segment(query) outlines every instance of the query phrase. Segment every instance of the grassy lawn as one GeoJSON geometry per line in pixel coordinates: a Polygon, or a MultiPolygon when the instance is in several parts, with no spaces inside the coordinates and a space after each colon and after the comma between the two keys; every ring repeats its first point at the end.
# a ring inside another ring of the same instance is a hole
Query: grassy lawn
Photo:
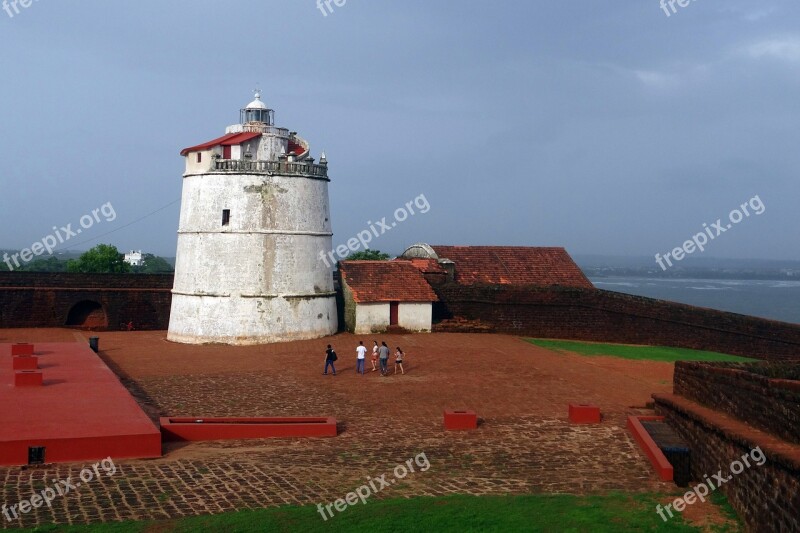
{"type": "MultiPolygon", "coordinates": [[[[456,496],[439,498],[427,497],[378,501],[368,501],[366,505],[357,504],[324,521],[314,506],[288,507],[189,518],[164,522],[134,522],[93,526],[45,527],[35,531],[118,533],[155,531],[162,532],[224,531],[228,533],[266,531],[284,532],[311,531],[354,532],[388,532],[423,531],[462,532],[466,531],[497,532],[513,531],[608,532],[645,531],[692,532],[701,530],[684,524],[679,515],[665,524],[654,510],[660,497],[653,495],[612,494],[599,496],[542,495],[503,496],[456,496]]],[[[711,531],[731,531],[724,527],[711,531]]]]}
{"type": "Polygon", "coordinates": [[[690,361],[721,362],[754,362],[758,360],[714,352],[710,352],[679,348],[652,346],[636,346],[609,344],[590,343],[574,341],[532,339],[524,339],[532,344],[561,353],[570,352],[587,356],[613,356],[626,359],[659,361],[666,362],[674,362],[679,360],[690,361]]]}

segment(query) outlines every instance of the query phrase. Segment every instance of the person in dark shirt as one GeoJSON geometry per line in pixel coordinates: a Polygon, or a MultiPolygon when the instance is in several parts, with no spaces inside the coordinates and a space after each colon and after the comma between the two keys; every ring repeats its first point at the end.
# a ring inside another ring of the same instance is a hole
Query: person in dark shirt
{"type": "Polygon", "coordinates": [[[332,368],[334,377],[336,375],[336,371],[334,363],[338,358],[335,351],[333,350],[331,345],[328,345],[326,352],[325,367],[323,375],[327,375],[329,366],[332,368]]]}
{"type": "Polygon", "coordinates": [[[388,361],[390,350],[385,342],[381,342],[383,343],[379,349],[379,358],[380,362],[381,374],[384,376],[388,375],[388,361]]]}

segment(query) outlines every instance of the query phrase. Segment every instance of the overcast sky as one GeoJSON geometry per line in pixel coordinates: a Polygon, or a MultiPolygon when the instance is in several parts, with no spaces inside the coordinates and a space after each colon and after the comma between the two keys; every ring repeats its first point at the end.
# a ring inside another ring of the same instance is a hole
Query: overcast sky
{"type": "Polygon", "coordinates": [[[38,0],[12,17],[0,10],[0,131],[2,162],[0,173],[0,249],[27,246],[111,201],[117,220],[99,223],[63,246],[85,250],[100,242],[174,256],[183,165],[179,150],[221,136],[259,85],[280,126],[297,131],[311,143],[313,157],[327,150],[335,246],[423,193],[431,206],[429,213],[416,215],[372,243],[380,249],[396,252],[413,243],[565,246],[573,254],[651,255],[670,250],[758,194],[766,211],[750,216],[712,242],[704,255],[718,257],[800,259],[800,148],[800,4],[795,0],[697,0],[667,16],[656,0],[590,1],[350,0],[324,17],[314,0],[150,1],[38,0]]]}

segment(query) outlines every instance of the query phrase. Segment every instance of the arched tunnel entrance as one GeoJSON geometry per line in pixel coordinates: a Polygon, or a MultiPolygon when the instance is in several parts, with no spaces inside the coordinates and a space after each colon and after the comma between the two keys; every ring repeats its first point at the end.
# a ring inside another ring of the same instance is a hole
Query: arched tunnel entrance
{"type": "Polygon", "coordinates": [[[85,300],[76,304],[70,309],[65,326],[89,329],[106,329],[108,326],[108,318],[101,304],[94,301],[85,300]]]}

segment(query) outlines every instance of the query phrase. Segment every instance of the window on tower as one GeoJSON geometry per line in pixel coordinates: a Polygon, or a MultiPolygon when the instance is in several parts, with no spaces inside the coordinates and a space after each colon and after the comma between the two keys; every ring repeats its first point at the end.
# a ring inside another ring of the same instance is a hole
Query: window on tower
{"type": "Polygon", "coordinates": [[[197,156],[196,159],[197,163],[201,163],[202,161],[202,152],[197,152],[197,156]]]}
{"type": "Polygon", "coordinates": [[[230,222],[230,210],[228,209],[224,209],[222,215],[222,225],[225,226],[229,226],[230,222]]]}

